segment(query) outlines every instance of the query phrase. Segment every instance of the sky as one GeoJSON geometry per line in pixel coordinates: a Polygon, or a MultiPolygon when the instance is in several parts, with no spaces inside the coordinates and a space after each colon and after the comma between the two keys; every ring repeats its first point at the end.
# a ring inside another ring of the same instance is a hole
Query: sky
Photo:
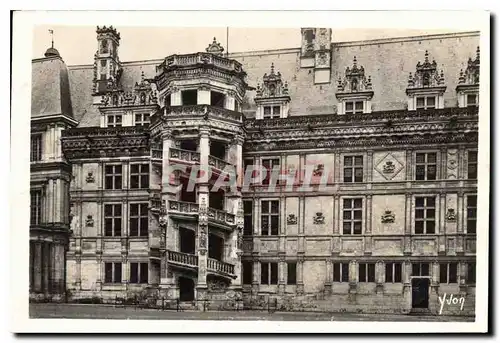
{"type": "MultiPolygon", "coordinates": [[[[156,59],[160,59],[172,54],[182,54],[203,51],[214,38],[227,50],[226,33],[226,27],[217,28],[213,27],[202,28],[186,27],[181,28],[165,27],[116,27],[121,36],[119,52],[121,62],[156,59]]],[[[49,29],[54,31],[54,45],[67,65],[93,64],[93,55],[97,51],[96,26],[74,26],[40,25],[35,27],[33,37],[33,49],[32,58],[41,58],[46,50],[51,44],[51,36],[49,29]]],[[[239,52],[300,47],[301,39],[300,28],[285,29],[275,28],[270,29],[260,28],[231,28],[229,30],[229,52],[239,52]]],[[[452,32],[456,32],[456,29],[437,29],[429,30],[407,29],[333,29],[332,34],[332,42],[339,42],[385,38],[411,36],[452,32]]]]}

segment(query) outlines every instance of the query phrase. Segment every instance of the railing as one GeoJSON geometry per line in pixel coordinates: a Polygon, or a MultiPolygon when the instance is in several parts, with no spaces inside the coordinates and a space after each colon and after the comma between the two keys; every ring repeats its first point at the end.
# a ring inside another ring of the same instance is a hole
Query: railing
{"type": "Polygon", "coordinates": [[[212,115],[218,117],[239,121],[243,120],[242,119],[242,113],[223,108],[215,106],[201,104],[203,105],[193,105],[175,106],[165,107],[164,115],[167,117],[180,116],[185,116],[189,115],[198,116],[212,115]]]}
{"type": "Polygon", "coordinates": [[[199,162],[200,160],[200,153],[193,151],[175,148],[170,148],[170,158],[177,159],[185,161],[194,162],[199,162]]]}
{"type": "Polygon", "coordinates": [[[195,203],[178,201],[170,200],[169,203],[169,210],[171,211],[175,211],[183,213],[191,214],[194,213],[198,213],[199,209],[199,205],[195,203]]]}
{"type": "Polygon", "coordinates": [[[208,161],[209,165],[216,168],[220,170],[226,170],[224,169],[228,166],[235,167],[234,165],[227,162],[214,156],[210,155],[209,154],[208,161]]]}
{"type": "Polygon", "coordinates": [[[234,60],[215,55],[210,53],[202,52],[197,52],[199,53],[180,55],[174,55],[166,57],[163,63],[158,67],[162,69],[180,66],[188,66],[198,64],[211,64],[230,71],[242,72],[242,64],[234,60]]]}
{"type": "Polygon", "coordinates": [[[208,261],[208,270],[213,271],[214,271],[226,274],[234,275],[234,265],[228,263],[213,259],[209,258],[208,261]]]}
{"type": "Polygon", "coordinates": [[[189,266],[194,267],[198,267],[198,258],[196,255],[185,253],[167,250],[167,258],[168,262],[172,262],[175,263],[189,266]]]}
{"type": "Polygon", "coordinates": [[[222,210],[220,210],[212,208],[208,208],[208,218],[211,219],[221,222],[229,224],[235,224],[235,215],[222,210]]]}

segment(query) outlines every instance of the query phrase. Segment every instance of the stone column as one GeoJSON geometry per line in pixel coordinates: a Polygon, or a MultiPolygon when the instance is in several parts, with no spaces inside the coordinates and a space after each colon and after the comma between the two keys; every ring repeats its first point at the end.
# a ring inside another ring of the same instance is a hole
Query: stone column
{"type": "Polygon", "coordinates": [[[283,295],[285,293],[286,281],[287,265],[285,261],[285,257],[284,255],[280,255],[278,265],[278,293],[279,295],[283,295]]]}
{"type": "Polygon", "coordinates": [[[252,289],[252,293],[257,294],[259,290],[260,279],[260,264],[258,258],[255,258],[253,262],[253,272],[252,289]]]}
{"type": "Polygon", "coordinates": [[[405,223],[404,234],[405,232],[404,241],[404,254],[407,255],[411,255],[412,251],[411,243],[412,225],[412,193],[407,193],[406,195],[405,210],[405,223]]]}
{"type": "Polygon", "coordinates": [[[34,243],[34,279],[33,288],[34,292],[41,292],[42,290],[42,275],[43,271],[42,264],[42,242],[37,241],[35,242],[34,243]]]}
{"type": "Polygon", "coordinates": [[[60,295],[64,294],[65,288],[65,282],[64,278],[65,268],[65,248],[63,244],[58,243],[54,243],[52,246],[53,266],[52,271],[53,269],[52,280],[52,293],[60,295]]]}
{"type": "Polygon", "coordinates": [[[326,272],[325,285],[325,293],[329,295],[332,291],[333,273],[333,262],[331,259],[327,259],[326,262],[325,268],[326,272]]]}
{"type": "MultiPolygon", "coordinates": [[[[160,247],[164,250],[176,250],[175,247],[176,243],[174,230],[176,230],[173,220],[168,215],[168,211],[169,205],[168,201],[175,198],[175,188],[170,185],[174,177],[174,174],[170,167],[169,161],[170,149],[173,145],[173,138],[171,130],[164,130],[162,133],[162,168],[160,184],[161,184],[161,201],[166,210],[166,224],[162,227],[160,247]]],[[[160,288],[167,288],[173,286],[174,281],[171,273],[168,272],[168,268],[169,270],[166,251],[161,257],[160,266],[160,288]]],[[[173,106],[180,105],[180,92],[175,92],[178,96],[178,104],[174,102],[174,93],[172,93],[171,99],[171,103],[173,106]]]]}
{"type": "Polygon", "coordinates": [[[405,310],[409,312],[411,309],[411,278],[412,270],[411,261],[407,260],[403,262],[402,267],[403,271],[402,269],[403,292],[403,296],[404,300],[402,306],[405,310]]]}
{"type": "Polygon", "coordinates": [[[464,231],[465,233],[464,226],[464,216],[467,210],[464,204],[464,191],[459,191],[457,199],[457,235],[456,254],[463,254],[465,249],[464,244],[464,231]]]}
{"type": "Polygon", "coordinates": [[[354,260],[349,262],[349,293],[355,294],[357,291],[357,283],[358,277],[357,278],[358,267],[358,262],[354,260]]]}
{"type": "Polygon", "coordinates": [[[431,275],[431,288],[432,292],[436,292],[437,294],[439,283],[440,273],[440,269],[439,264],[437,260],[436,260],[431,263],[430,262],[431,271],[430,269],[431,275]]]}
{"type": "Polygon", "coordinates": [[[385,264],[384,262],[380,260],[376,262],[375,267],[375,271],[376,291],[377,293],[381,292],[382,294],[385,280],[385,264]]]}
{"type": "Polygon", "coordinates": [[[45,241],[42,245],[42,266],[43,270],[42,275],[42,281],[43,285],[42,287],[45,294],[46,295],[48,295],[51,291],[50,286],[50,282],[51,274],[50,276],[51,262],[51,252],[50,243],[45,241]]]}
{"type": "Polygon", "coordinates": [[[298,256],[297,263],[297,282],[296,293],[300,295],[302,295],[304,292],[303,272],[304,268],[304,255],[302,254],[298,256]]]}
{"type": "Polygon", "coordinates": [[[365,219],[365,255],[371,255],[372,253],[372,195],[370,194],[366,196],[365,209],[365,214],[366,212],[365,219]]]}

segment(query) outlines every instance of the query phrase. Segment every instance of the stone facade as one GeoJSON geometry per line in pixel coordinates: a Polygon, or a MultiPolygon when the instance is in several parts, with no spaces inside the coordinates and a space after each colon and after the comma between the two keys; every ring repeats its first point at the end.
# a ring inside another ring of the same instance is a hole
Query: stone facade
{"type": "MultiPolygon", "coordinates": [[[[479,38],[477,32],[331,44],[331,29],[302,29],[302,48],[223,55],[223,47],[214,39],[205,52],[169,56],[162,60],[122,63],[118,56],[119,34],[113,27],[97,29],[98,49],[93,66],[68,67],[69,99],[77,128],[66,126],[51,137],[64,154],[61,164],[68,165],[67,181],[55,181],[61,198],[44,193],[43,197],[72,219],[66,257],[66,288],[73,299],[97,297],[107,300],[135,297],[229,301],[240,299],[253,307],[275,298],[280,309],[402,313],[439,310],[438,296],[451,293],[465,297],[464,310],[445,309],[459,315],[474,312],[475,284],[478,102],[479,38]],[[248,166],[274,168],[280,180],[275,186],[269,179],[247,182],[248,166]],[[218,179],[234,180],[232,184],[214,192],[218,179]]],[[[33,63],[42,66],[48,58],[33,63]]]]}

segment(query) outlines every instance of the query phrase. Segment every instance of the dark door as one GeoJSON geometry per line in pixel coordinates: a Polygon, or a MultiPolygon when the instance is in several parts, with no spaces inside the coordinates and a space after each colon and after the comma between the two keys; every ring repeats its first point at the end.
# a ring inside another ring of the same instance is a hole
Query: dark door
{"type": "Polygon", "coordinates": [[[194,299],[194,282],[192,279],[183,277],[179,277],[178,282],[179,286],[180,296],[179,297],[180,301],[193,301],[194,299]]]}
{"type": "Polygon", "coordinates": [[[209,245],[208,252],[209,258],[212,258],[221,261],[223,260],[224,242],[222,238],[218,236],[213,234],[209,234],[209,245]]]}
{"type": "Polygon", "coordinates": [[[423,309],[429,307],[429,278],[413,278],[412,281],[412,308],[416,308],[423,309]]]}
{"type": "Polygon", "coordinates": [[[191,230],[183,228],[179,228],[180,248],[180,252],[191,254],[195,254],[195,234],[193,230],[191,230]]]}

